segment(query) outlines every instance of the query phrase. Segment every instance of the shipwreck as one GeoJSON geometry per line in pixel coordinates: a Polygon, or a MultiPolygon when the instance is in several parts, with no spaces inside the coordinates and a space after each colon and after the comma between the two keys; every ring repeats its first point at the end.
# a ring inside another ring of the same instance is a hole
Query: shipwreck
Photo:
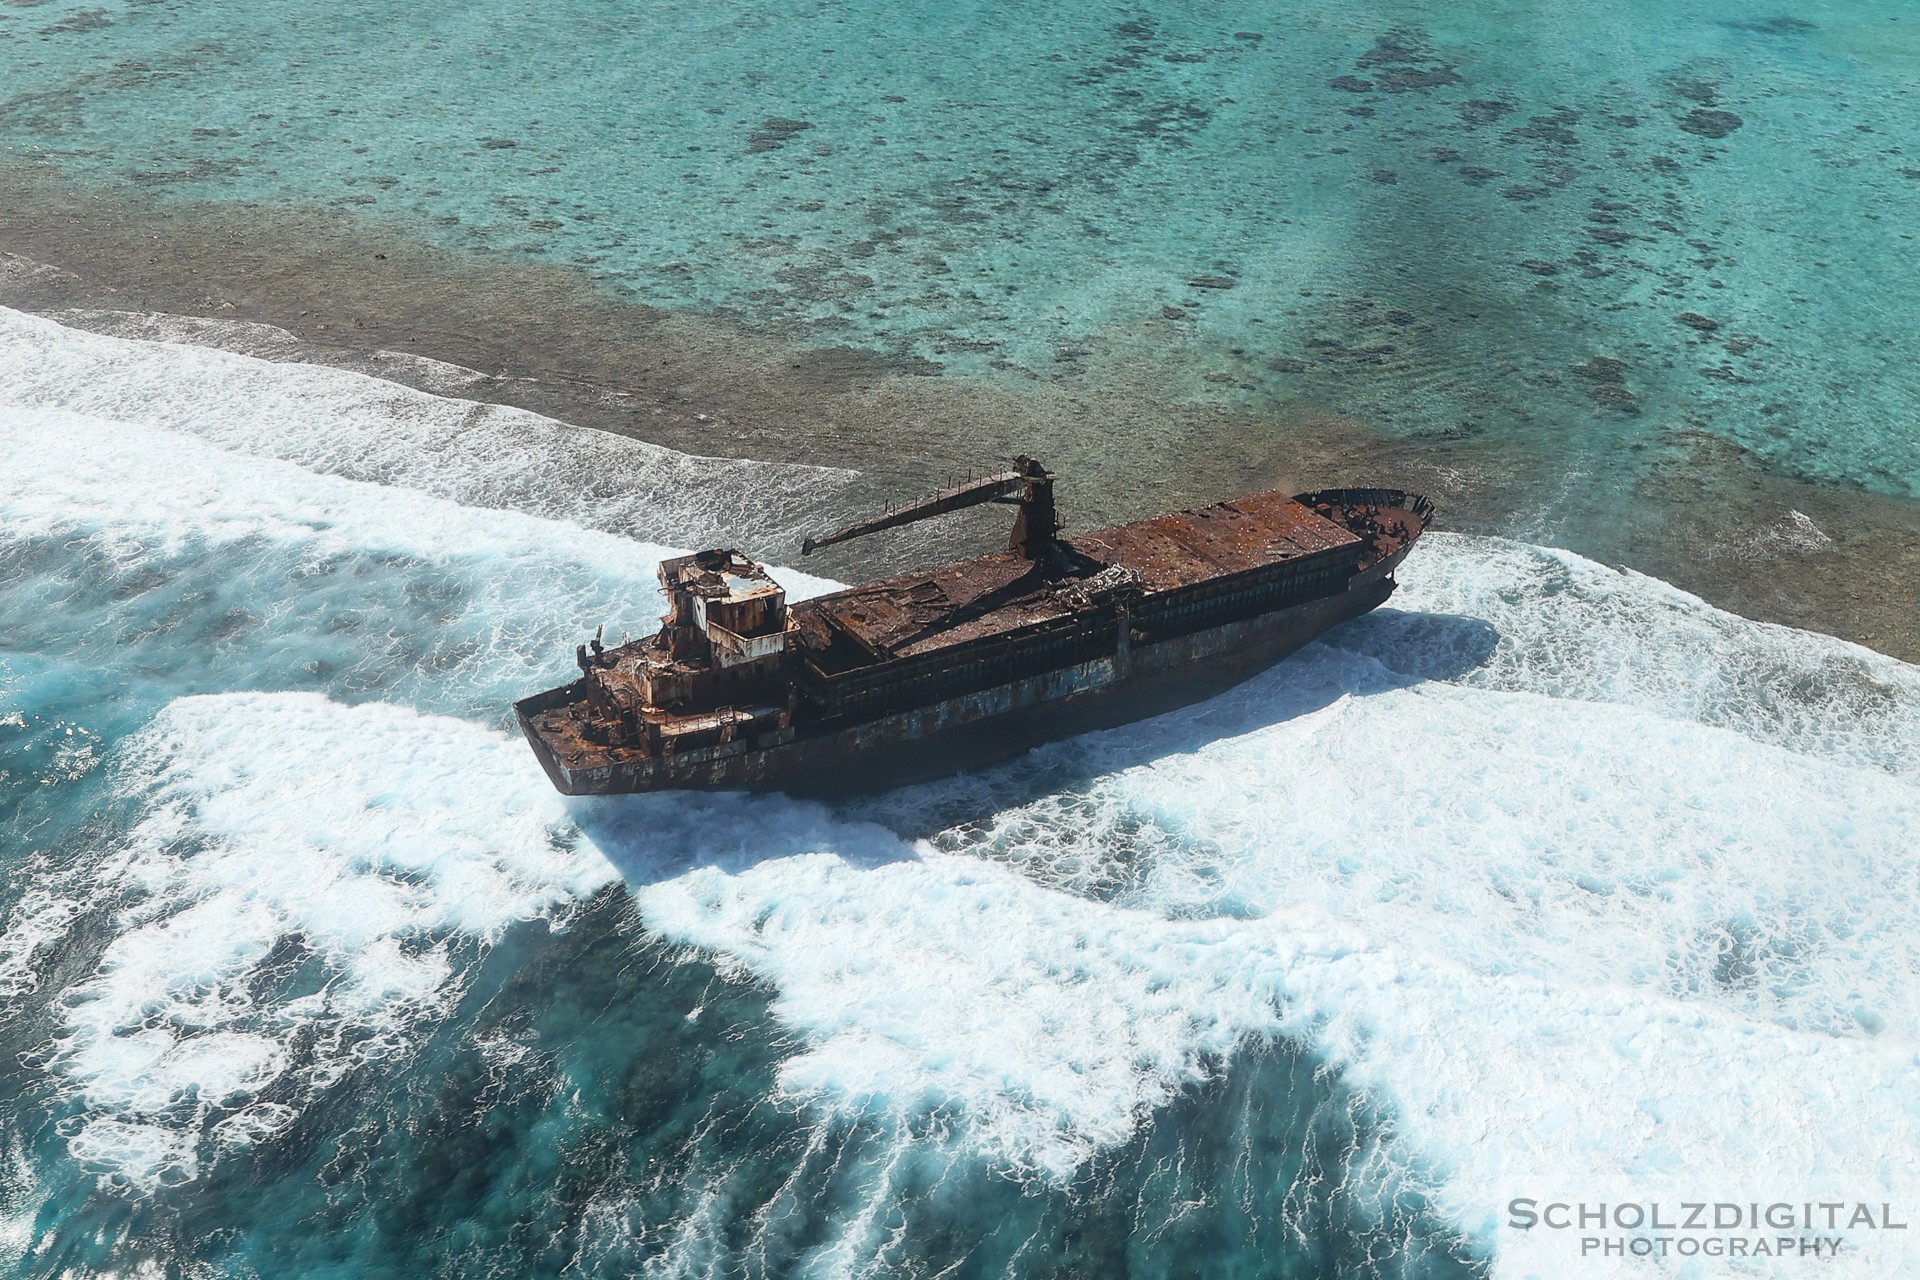
{"type": "Polygon", "coordinates": [[[677,789],[776,789],[802,793],[854,792],[903,784],[1005,759],[1045,741],[1141,718],[1218,693],[1275,663],[1328,629],[1380,606],[1395,590],[1394,572],[1433,519],[1427,498],[1391,489],[1331,489],[1295,495],[1267,492],[1065,538],[1055,515],[1053,473],[1024,456],[1007,471],[949,488],[802,545],[802,553],[982,503],[1006,503],[1018,508],[1007,550],[794,602],[764,567],[735,549],[708,550],[667,560],[658,569],[668,608],[658,633],[610,648],[597,637],[577,649],[578,679],[514,704],[523,731],[555,787],[569,796],[677,789]]]}

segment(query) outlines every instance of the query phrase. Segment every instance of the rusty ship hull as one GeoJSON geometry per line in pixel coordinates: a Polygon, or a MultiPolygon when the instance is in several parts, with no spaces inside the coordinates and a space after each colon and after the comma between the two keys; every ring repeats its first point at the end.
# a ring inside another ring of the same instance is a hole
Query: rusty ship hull
{"type": "Polygon", "coordinates": [[[1394,572],[1432,518],[1425,499],[1391,490],[1335,490],[1299,495],[1264,494],[1068,539],[1049,538],[1044,554],[1002,553],[821,596],[774,615],[769,605],[745,641],[712,618],[754,597],[737,572],[707,590],[705,617],[730,668],[701,669],[694,608],[676,602],[661,636],[580,658],[582,678],[516,703],[518,721],[554,786],[567,795],[601,795],[676,789],[776,790],[817,795],[884,789],[1001,761],[1045,742],[1142,718],[1217,694],[1275,664],[1328,629],[1380,606],[1395,590],[1394,572]],[[681,696],[674,680],[723,679],[733,670],[735,691],[681,696]]]}

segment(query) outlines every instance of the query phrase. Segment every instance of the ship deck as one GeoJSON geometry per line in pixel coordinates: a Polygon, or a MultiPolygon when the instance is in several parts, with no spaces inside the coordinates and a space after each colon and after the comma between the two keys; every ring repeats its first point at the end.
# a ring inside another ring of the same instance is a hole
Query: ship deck
{"type": "Polygon", "coordinates": [[[1361,540],[1350,530],[1275,491],[1101,530],[1063,541],[1069,555],[1048,565],[1003,552],[901,575],[793,605],[792,612],[806,642],[809,659],[827,671],[841,671],[875,662],[912,657],[1074,616],[1079,608],[1061,590],[1107,567],[1120,566],[1137,574],[1147,595],[1167,592],[1284,562],[1310,559],[1354,547],[1361,540]]]}
{"type": "Polygon", "coordinates": [[[1077,550],[1105,564],[1120,565],[1139,574],[1148,593],[1162,592],[1287,561],[1299,560],[1356,545],[1360,540],[1351,530],[1310,510],[1284,493],[1269,492],[1093,532],[1072,540],[1077,550]]]}

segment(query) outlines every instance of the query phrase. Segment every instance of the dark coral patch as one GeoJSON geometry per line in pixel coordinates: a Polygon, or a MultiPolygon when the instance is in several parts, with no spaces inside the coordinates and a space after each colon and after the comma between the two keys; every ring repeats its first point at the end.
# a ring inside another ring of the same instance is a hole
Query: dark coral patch
{"type": "Polygon", "coordinates": [[[748,135],[748,150],[753,153],[778,149],[795,135],[815,127],[811,121],[775,117],[770,117],[748,135]]]}
{"type": "Polygon", "coordinates": [[[1692,111],[1680,121],[1679,127],[1684,131],[1701,136],[1718,139],[1724,137],[1743,126],[1744,120],[1736,114],[1728,111],[1699,108],[1692,111]]]}
{"type": "Polygon", "coordinates": [[[1437,58],[1417,35],[1406,32],[1396,32],[1377,38],[1374,47],[1356,61],[1356,67],[1373,72],[1379,89],[1392,93],[1422,91],[1465,82],[1453,66],[1437,58]]]}
{"type": "Polygon", "coordinates": [[[1458,110],[1465,121],[1471,124],[1482,124],[1493,123],[1509,113],[1513,109],[1511,104],[1495,100],[1475,99],[1461,104],[1458,110]]]}

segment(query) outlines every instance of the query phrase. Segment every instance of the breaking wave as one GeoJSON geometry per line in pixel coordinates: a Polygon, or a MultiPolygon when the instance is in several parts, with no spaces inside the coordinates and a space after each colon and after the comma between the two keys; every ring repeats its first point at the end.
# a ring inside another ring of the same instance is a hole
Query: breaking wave
{"type": "MultiPolygon", "coordinates": [[[[88,332],[0,307],[0,410],[57,408],[115,422],[132,422],[197,437],[226,450],[283,459],[317,471],[452,499],[470,507],[516,510],[628,536],[659,536],[667,528],[692,545],[786,543],[824,522],[817,517],[853,473],[822,468],[696,457],[509,407],[431,394],[366,374],[161,339],[88,332]]],[[[117,330],[174,338],[202,337],[204,328],[175,317],[146,317],[144,324],[121,323],[117,330]]],[[[280,355],[269,326],[246,325],[243,349],[280,355]]]]}
{"type": "MultiPolygon", "coordinates": [[[[1508,1197],[1913,1200],[1920,1119],[1912,1094],[1920,988],[1910,856],[1920,825],[1920,671],[1849,644],[1731,617],[1656,581],[1525,544],[1435,534],[1409,559],[1395,604],[1208,704],[1041,749],[1005,767],[834,808],[771,797],[675,795],[563,803],[500,724],[499,698],[563,671],[567,628],[646,594],[660,547],[570,525],[539,479],[518,490],[513,448],[469,448],[472,492],[411,492],[409,471],[330,475],[399,392],[376,389],[304,432],[290,409],[268,458],[166,394],[170,353],[111,348],[157,369],[141,393],[101,391],[107,340],[8,318],[9,363],[77,343],[73,372],[33,384],[64,405],[6,412],[19,478],[0,504],[9,650],[45,654],[133,690],[138,712],[72,794],[127,817],[7,903],[0,983],[51,1011],[53,1034],[32,1062],[58,1097],[66,1156],[130,1191],[206,1179],[232,1153],[271,1144],[356,1071],[375,1082],[456,1019],[488,956],[523,921],[561,928],[616,871],[653,937],[766,990],[780,1053],[768,1104],[895,1135],[875,1165],[849,1165],[868,1192],[808,1254],[823,1273],[880,1271],[906,1216],[906,1167],[1060,1188],[1262,1045],[1296,1045],[1348,1087],[1375,1124],[1342,1163],[1351,1196],[1382,1222],[1416,1196],[1505,1276],[1564,1271],[1569,1242],[1502,1229],[1508,1197]],[[483,491],[522,511],[474,510],[483,491]]],[[[249,399],[289,405],[337,372],[234,366],[249,399]]],[[[708,1265],[715,1229],[686,1218],[661,1265],[708,1265]]],[[[682,545],[707,526],[665,507],[630,517],[648,536],[682,545]]],[[[1858,1274],[1897,1274],[1915,1260],[1899,1241],[1869,1240],[1858,1274]]]]}
{"type": "Polygon", "coordinates": [[[608,879],[607,864],[572,843],[562,805],[498,736],[476,726],[378,703],[351,709],[313,695],[234,694],[176,699],[124,745],[117,788],[140,799],[146,812],[118,851],[86,879],[91,893],[125,898],[92,976],[62,996],[67,1028],[47,1062],[81,1092],[87,1112],[68,1137],[75,1157],[135,1186],[189,1180],[218,1148],[258,1143],[293,1121],[301,1104],[361,1065],[402,1054],[419,1022],[444,1016],[460,992],[477,944],[491,943],[511,923],[560,913],[608,879]]]}

